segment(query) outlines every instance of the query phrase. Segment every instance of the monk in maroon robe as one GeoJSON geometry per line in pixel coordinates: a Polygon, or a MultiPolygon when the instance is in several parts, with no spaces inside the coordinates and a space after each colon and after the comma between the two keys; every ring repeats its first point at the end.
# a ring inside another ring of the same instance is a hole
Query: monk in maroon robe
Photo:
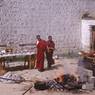
{"type": "Polygon", "coordinates": [[[52,36],[48,36],[47,46],[46,55],[47,60],[48,64],[47,62],[48,66],[49,69],[53,63],[54,65],[53,53],[55,48],[55,44],[53,40],[52,41],[52,36]]]}
{"type": "Polygon", "coordinates": [[[46,41],[45,41],[40,38],[40,35],[38,35],[36,36],[37,40],[36,45],[37,46],[37,50],[36,63],[36,67],[39,71],[43,71],[44,69],[44,59],[45,55],[44,54],[46,50],[46,41]]]}

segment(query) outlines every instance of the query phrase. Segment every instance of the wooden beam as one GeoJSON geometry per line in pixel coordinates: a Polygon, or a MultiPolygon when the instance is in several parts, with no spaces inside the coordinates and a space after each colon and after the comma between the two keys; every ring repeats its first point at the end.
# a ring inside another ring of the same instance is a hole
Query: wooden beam
{"type": "Polygon", "coordinates": [[[31,43],[25,43],[23,44],[19,44],[19,46],[32,46],[37,44],[31,43]]]}
{"type": "Polygon", "coordinates": [[[3,44],[1,44],[0,47],[7,47],[7,45],[3,44]]]}

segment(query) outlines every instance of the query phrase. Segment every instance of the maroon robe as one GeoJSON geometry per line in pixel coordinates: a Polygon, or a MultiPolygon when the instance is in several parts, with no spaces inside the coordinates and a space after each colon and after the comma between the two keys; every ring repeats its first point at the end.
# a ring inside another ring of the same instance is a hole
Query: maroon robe
{"type": "Polygon", "coordinates": [[[43,70],[44,68],[44,54],[46,50],[46,42],[43,40],[39,40],[37,44],[37,53],[36,60],[37,58],[36,68],[39,70],[43,70]]]}
{"type": "Polygon", "coordinates": [[[55,43],[53,41],[49,41],[48,39],[47,43],[47,47],[50,48],[55,48],[55,43]]]}
{"type": "Polygon", "coordinates": [[[53,53],[53,52],[55,48],[55,43],[52,41],[48,40],[47,43],[47,47],[46,56],[48,64],[48,67],[51,67],[52,64],[54,64],[53,53]]]}

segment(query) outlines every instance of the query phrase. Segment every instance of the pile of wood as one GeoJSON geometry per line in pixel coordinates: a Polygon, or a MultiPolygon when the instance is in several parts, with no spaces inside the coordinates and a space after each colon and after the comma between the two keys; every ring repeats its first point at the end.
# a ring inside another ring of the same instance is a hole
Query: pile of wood
{"type": "Polygon", "coordinates": [[[91,51],[87,52],[83,51],[80,51],[79,54],[86,57],[95,57],[95,51],[91,51]]]}

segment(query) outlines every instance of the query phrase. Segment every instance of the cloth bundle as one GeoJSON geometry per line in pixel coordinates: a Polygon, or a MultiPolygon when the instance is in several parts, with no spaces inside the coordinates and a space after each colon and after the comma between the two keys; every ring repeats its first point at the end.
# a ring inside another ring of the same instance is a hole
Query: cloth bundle
{"type": "Polygon", "coordinates": [[[24,78],[17,74],[11,73],[13,72],[9,72],[4,75],[0,77],[0,81],[4,83],[19,83],[25,80],[24,78]]]}

